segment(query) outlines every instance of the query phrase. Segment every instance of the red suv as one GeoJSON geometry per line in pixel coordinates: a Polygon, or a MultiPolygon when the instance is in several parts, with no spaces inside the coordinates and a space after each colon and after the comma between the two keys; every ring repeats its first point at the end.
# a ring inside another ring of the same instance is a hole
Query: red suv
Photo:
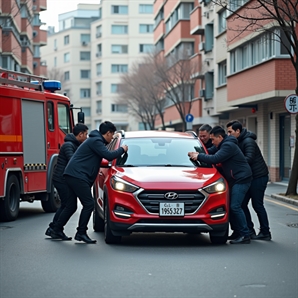
{"type": "Polygon", "coordinates": [[[225,244],[228,236],[229,199],[227,182],[213,165],[191,161],[188,156],[189,151],[206,152],[205,148],[194,132],[143,131],[127,132],[115,132],[114,138],[108,146],[108,150],[114,150],[124,144],[128,145],[128,152],[123,154],[120,158],[111,162],[103,159],[99,173],[93,187],[95,202],[95,209],[93,215],[93,226],[95,231],[104,231],[105,242],[110,244],[120,242],[121,236],[128,235],[134,232],[173,232],[196,233],[204,232],[209,233],[211,242],[215,244],[225,244]]]}

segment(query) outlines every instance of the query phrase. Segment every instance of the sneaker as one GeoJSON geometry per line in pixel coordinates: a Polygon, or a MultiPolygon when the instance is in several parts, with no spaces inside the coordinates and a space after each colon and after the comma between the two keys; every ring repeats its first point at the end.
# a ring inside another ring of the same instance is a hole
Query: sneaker
{"type": "Polygon", "coordinates": [[[52,237],[51,236],[51,232],[54,230],[50,227],[48,227],[45,233],[45,235],[52,237]]]}
{"type": "Polygon", "coordinates": [[[254,240],[261,240],[270,241],[272,239],[270,231],[268,234],[264,234],[261,232],[257,235],[251,236],[251,239],[254,240]]]}

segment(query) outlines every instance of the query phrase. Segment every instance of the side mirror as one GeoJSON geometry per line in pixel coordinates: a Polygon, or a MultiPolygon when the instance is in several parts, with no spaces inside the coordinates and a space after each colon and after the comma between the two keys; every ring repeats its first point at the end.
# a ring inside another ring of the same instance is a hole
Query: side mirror
{"type": "Polygon", "coordinates": [[[101,164],[100,163],[100,168],[107,168],[111,167],[112,163],[109,161],[103,158],[101,164]]]}
{"type": "Polygon", "coordinates": [[[84,112],[78,112],[78,123],[84,123],[84,112]]]}

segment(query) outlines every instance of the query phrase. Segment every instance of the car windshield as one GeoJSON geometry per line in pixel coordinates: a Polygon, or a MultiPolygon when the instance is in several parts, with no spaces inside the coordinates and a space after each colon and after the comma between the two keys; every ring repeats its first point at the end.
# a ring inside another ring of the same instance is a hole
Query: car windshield
{"type": "Polygon", "coordinates": [[[195,152],[205,153],[205,150],[199,140],[187,138],[147,138],[138,138],[122,139],[121,145],[125,144],[129,148],[127,153],[125,153],[117,159],[116,165],[125,167],[144,166],[151,166],[194,167],[212,167],[210,164],[202,163],[195,161],[191,161],[188,156],[188,152],[195,152]]]}

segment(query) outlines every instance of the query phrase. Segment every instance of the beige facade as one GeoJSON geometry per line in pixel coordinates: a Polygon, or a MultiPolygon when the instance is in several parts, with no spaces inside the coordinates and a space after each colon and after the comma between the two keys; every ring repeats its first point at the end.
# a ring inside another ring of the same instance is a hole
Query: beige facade
{"type": "Polygon", "coordinates": [[[98,5],[87,5],[78,4],[78,10],[59,15],[59,32],[52,34],[48,36],[48,46],[42,50],[42,59],[46,61],[48,69],[57,68],[63,77],[63,91],[68,93],[73,104],[77,107],[82,107],[86,117],[85,123],[92,129],[98,128],[99,123],[106,120],[112,121],[118,129],[139,130],[139,124],[137,120],[130,116],[126,105],[118,102],[119,96],[117,92],[120,82],[120,77],[123,72],[127,72],[134,62],[143,57],[147,50],[153,46],[153,1],[144,0],[137,3],[133,0],[121,1],[103,1],[98,5]],[[82,60],[82,51],[90,54],[83,54],[87,60],[82,60]],[[69,60],[65,61],[65,55],[69,54],[69,60]],[[65,44],[68,35],[69,44],[65,44]],[[89,34],[89,40],[84,41],[89,34]]]}

